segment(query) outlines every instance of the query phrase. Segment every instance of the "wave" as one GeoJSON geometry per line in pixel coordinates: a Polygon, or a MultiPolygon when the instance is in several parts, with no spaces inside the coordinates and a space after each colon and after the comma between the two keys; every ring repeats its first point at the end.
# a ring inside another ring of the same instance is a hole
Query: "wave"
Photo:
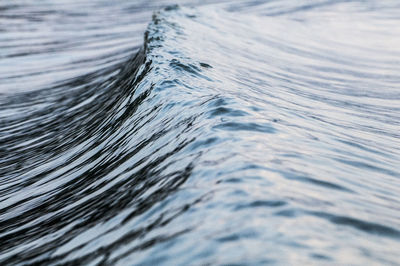
{"type": "Polygon", "coordinates": [[[42,82],[34,89],[1,96],[0,119],[0,264],[156,264],[165,263],[177,265],[246,263],[251,264],[280,263],[284,264],[305,263],[396,263],[400,236],[398,199],[400,173],[398,167],[399,83],[400,34],[392,9],[377,5],[371,10],[357,2],[336,3],[296,7],[287,4],[286,9],[259,8],[257,14],[266,10],[273,13],[253,15],[251,5],[246,5],[248,12],[231,12],[212,6],[193,8],[171,6],[153,16],[141,47],[123,45],[114,49],[121,58],[100,63],[93,71],[80,67],[82,73],[44,87],[42,82]],[[139,51],[127,59],[128,49],[139,51]]]}

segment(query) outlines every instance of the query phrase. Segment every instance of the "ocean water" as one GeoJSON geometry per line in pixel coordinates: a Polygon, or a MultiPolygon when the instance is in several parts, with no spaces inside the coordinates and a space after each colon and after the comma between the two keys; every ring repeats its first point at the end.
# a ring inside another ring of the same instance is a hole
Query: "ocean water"
{"type": "Polygon", "coordinates": [[[400,3],[396,1],[178,1],[177,5],[169,1],[7,1],[0,2],[0,265],[335,265],[400,265],[400,3]]]}

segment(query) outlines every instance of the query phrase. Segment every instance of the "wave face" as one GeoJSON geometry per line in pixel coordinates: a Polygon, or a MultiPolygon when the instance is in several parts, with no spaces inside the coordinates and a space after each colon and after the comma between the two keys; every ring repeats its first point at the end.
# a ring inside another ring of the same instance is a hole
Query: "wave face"
{"type": "Polygon", "coordinates": [[[249,1],[214,3],[208,2],[194,8],[171,5],[154,15],[142,39],[152,11],[164,6],[167,2],[119,3],[75,3],[31,5],[12,2],[0,7],[5,28],[0,28],[0,56],[3,63],[0,69],[0,264],[138,265],[279,264],[287,265],[300,264],[397,264],[400,247],[400,130],[400,6],[397,1],[309,1],[302,5],[287,1],[249,1]]]}

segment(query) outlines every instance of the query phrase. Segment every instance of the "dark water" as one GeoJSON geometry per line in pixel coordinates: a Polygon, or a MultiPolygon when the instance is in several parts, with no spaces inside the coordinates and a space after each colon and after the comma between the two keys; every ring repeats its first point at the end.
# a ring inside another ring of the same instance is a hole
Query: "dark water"
{"type": "Polygon", "coordinates": [[[151,15],[171,3],[164,1],[58,1],[1,1],[0,6],[0,265],[233,265],[261,265],[270,264],[293,265],[400,265],[400,3],[396,1],[370,1],[214,1],[184,2],[151,15]]]}

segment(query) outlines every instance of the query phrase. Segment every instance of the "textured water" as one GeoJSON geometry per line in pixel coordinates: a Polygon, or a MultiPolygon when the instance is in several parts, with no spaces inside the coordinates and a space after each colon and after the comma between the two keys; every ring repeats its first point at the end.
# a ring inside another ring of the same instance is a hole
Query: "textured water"
{"type": "Polygon", "coordinates": [[[400,4],[396,1],[370,1],[228,1],[182,2],[177,7],[166,1],[116,1],[70,1],[54,3],[50,1],[3,1],[0,6],[0,265],[7,265],[261,265],[270,264],[293,265],[399,265],[400,232],[400,4]]]}

